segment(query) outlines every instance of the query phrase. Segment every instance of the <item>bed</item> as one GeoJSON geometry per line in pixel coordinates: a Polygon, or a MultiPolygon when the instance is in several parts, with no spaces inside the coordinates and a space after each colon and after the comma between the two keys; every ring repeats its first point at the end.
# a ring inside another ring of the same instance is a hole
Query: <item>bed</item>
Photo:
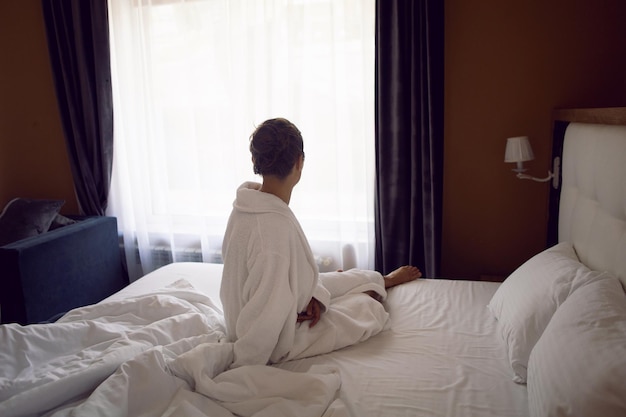
{"type": "Polygon", "coordinates": [[[224,339],[219,292],[222,266],[216,264],[174,263],[156,270],[99,303],[71,311],[54,324],[22,326],[11,324],[0,326],[0,416],[60,415],[311,416],[626,416],[626,172],[626,108],[555,111],[555,156],[561,158],[562,186],[551,196],[551,208],[559,212],[551,215],[551,245],[516,269],[503,283],[437,279],[422,279],[390,289],[384,303],[390,317],[385,330],[362,342],[337,351],[275,365],[228,369],[229,351],[224,339]]]}

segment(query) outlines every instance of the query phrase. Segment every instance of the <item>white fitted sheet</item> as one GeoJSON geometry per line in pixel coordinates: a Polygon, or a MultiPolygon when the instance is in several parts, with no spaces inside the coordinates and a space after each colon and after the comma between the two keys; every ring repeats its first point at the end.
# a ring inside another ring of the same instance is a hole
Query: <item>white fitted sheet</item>
{"type": "MultiPolygon", "coordinates": [[[[286,363],[278,366],[285,369],[303,371],[313,364],[323,364],[337,367],[341,375],[341,398],[350,405],[355,416],[528,416],[527,386],[514,383],[512,371],[508,363],[505,345],[496,332],[497,322],[485,307],[500,284],[489,282],[423,279],[391,289],[385,304],[390,314],[389,329],[363,343],[321,356],[286,363]]],[[[143,293],[183,278],[218,303],[221,274],[221,265],[197,263],[176,263],[164,267],[135,282],[109,299],[118,299],[143,293]]]]}
{"type": "Polygon", "coordinates": [[[222,264],[217,264],[193,262],[181,262],[166,265],[156,270],[133,282],[118,292],[110,296],[101,302],[114,301],[145,294],[149,292],[169,285],[179,280],[183,279],[189,282],[196,289],[211,297],[212,301],[221,308],[221,301],[219,296],[222,268],[222,264]]]}

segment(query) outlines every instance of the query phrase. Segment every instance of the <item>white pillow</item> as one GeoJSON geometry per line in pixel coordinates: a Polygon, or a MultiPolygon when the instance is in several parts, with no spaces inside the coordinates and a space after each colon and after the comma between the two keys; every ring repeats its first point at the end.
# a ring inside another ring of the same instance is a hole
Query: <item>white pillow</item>
{"type": "Polygon", "coordinates": [[[489,310],[499,322],[499,330],[503,339],[507,345],[509,360],[514,372],[513,380],[518,383],[525,383],[529,356],[533,347],[539,338],[556,310],[573,290],[601,273],[592,271],[580,262],[571,243],[562,242],[534,256],[518,268],[501,284],[488,305],[489,310]]]}
{"type": "Polygon", "coordinates": [[[618,279],[608,273],[600,278],[577,289],[558,309],[531,353],[528,370],[528,384],[529,410],[531,416],[600,416],[605,417],[626,416],[626,297],[618,279]]]}

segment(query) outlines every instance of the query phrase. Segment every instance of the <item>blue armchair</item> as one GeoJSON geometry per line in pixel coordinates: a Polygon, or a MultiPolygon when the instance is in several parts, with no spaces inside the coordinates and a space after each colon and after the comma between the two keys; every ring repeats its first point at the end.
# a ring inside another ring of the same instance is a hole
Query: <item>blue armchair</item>
{"type": "Polygon", "coordinates": [[[0,247],[0,323],[16,322],[24,325],[50,320],[71,309],[100,301],[128,284],[128,278],[123,267],[120,254],[116,217],[86,217],[72,224],[12,243],[0,247]]]}

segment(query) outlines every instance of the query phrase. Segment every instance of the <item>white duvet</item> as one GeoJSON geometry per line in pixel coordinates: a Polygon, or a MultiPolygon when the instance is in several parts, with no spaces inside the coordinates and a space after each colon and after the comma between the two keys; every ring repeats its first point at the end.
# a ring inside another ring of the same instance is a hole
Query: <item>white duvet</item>
{"type": "Polygon", "coordinates": [[[95,306],[77,310],[53,326],[0,326],[0,416],[25,415],[140,415],[230,416],[234,413],[248,415],[325,415],[369,417],[423,416],[434,417],[528,417],[527,387],[513,382],[506,348],[496,331],[497,323],[486,306],[498,287],[498,283],[422,279],[390,289],[384,305],[389,314],[387,329],[363,342],[331,353],[243,371],[218,373],[224,367],[220,355],[228,356],[229,346],[213,340],[223,340],[223,327],[219,304],[221,265],[202,263],[174,263],[156,270],[95,306]],[[181,282],[166,290],[157,290],[181,280],[191,283],[198,292],[181,282]],[[46,333],[56,336],[55,343],[44,343],[46,333]],[[105,351],[114,344],[127,349],[108,350],[108,358],[103,357],[105,351]],[[88,314],[92,318],[82,323],[78,316],[88,314]],[[79,330],[82,339],[69,335],[79,330]],[[83,362],[80,358],[89,356],[93,359],[83,362]]]}
{"type": "Polygon", "coordinates": [[[0,326],[0,415],[4,417],[37,415],[142,416],[164,415],[199,416],[339,416],[350,415],[349,411],[338,397],[341,381],[337,370],[329,366],[315,365],[303,371],[296,372],[268,366],[245,366],[229,370],[233,357],[232,343],[226,343],[222,313],[210,298],[197,291],[185,281],[178,281],[170,287],[127,299],[110,301],[74,310],[54,324],[22,326],[14,324],[0,326]]]}

